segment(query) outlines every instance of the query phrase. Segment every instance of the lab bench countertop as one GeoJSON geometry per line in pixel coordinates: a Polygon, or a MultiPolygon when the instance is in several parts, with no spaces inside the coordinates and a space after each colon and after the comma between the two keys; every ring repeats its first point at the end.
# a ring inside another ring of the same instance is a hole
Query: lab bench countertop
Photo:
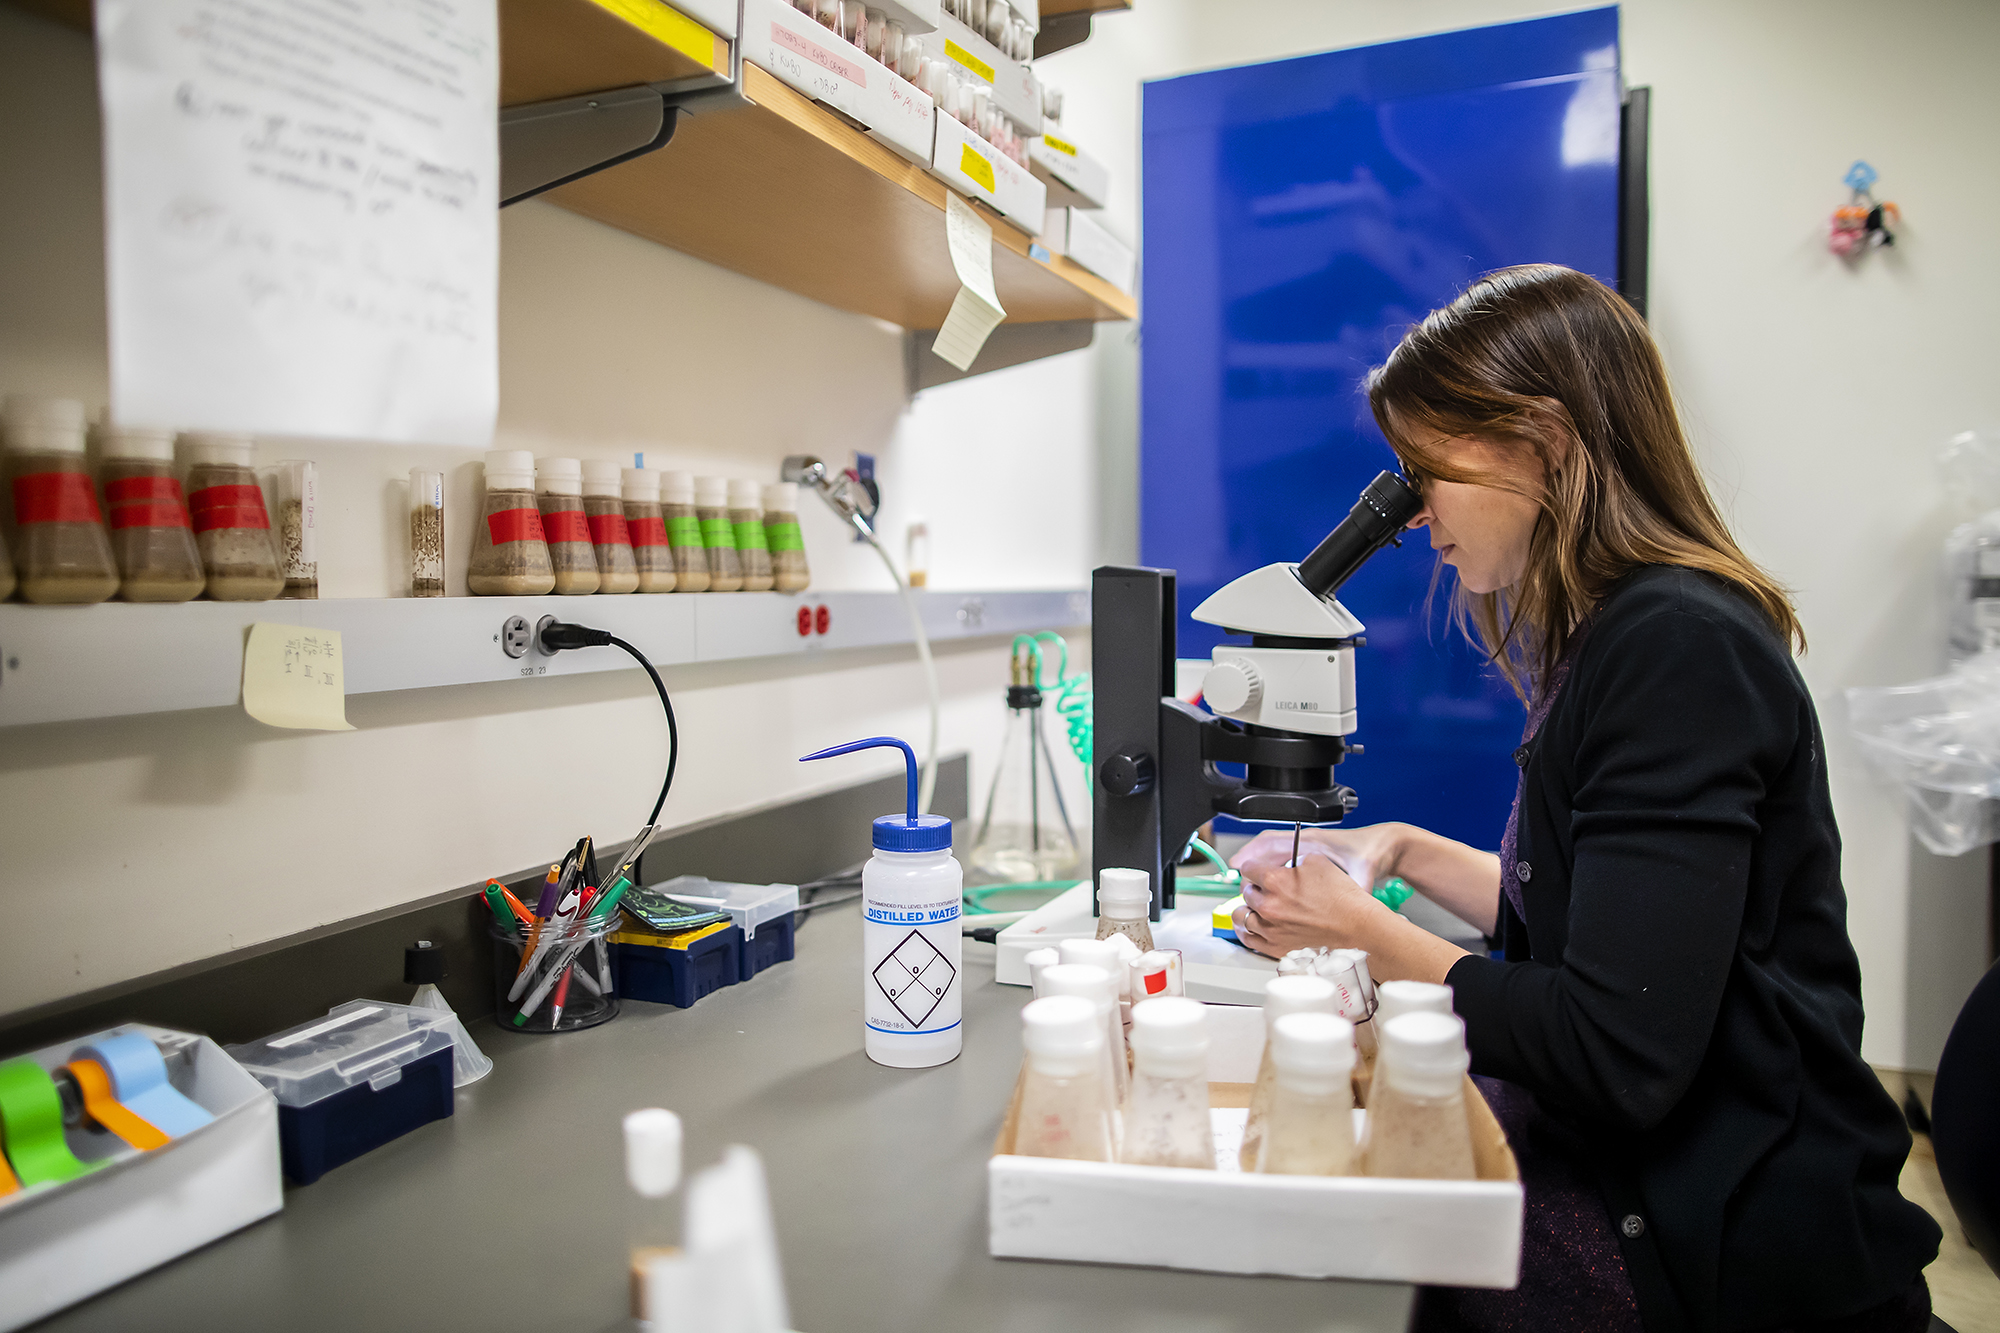
{"type": "Polygon", "coordinates": [[[633,1002],[611,1024],[557,1037],[502,1033],[487,1019],[471,1026],[495,1070],[457,1096],[456,1113],[334,1170],[311,1186],[286,1189],[284,1212],[47,1320],[37,1330],[290,1330],[629,1331],[628,1252],[633,1243],[678,1242],[681,1194],[655,1206],[636,1198],[624,1181],[620,1117],[639,1106],[668,1106],[684,1118],[688,1174],[714,1163],[729,1143],[751,1144],[766,1163],[794,1327],[804,1333],[1064,1333],[1402,1333],[1414,1298],[1408,1285],[1281,1279],[994,1259],[987,1254],[986,1162],[1019,1064],[1018,1012],[1029,992],[992,981],[992,947],[966,942],[965,1051],[954,1063],[926,1070],[884,1069],[862,1054],[860,918],[851,903],[814,914],[799,926],[796,958],[684,1010],[633,1002]]]}

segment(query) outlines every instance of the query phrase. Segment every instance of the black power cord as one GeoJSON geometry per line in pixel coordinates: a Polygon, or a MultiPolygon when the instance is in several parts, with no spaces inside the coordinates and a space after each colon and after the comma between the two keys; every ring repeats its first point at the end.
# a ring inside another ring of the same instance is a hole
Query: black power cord
{"type": "Polygon", "coordinates": [[[629,654],[649,676],[657,692],[665,713],[670,739],[670,754],[662,787],[647,824],[656,825],[674,780],[678,760],[679,744],[676,717],[667,691],[659,674],[642,652],[629,643],[605,631],[574,624],[554,622],[544,627],[539,637],[542,650],[551,655],[559,651],[596,646],[613,646],[629,654]]]}

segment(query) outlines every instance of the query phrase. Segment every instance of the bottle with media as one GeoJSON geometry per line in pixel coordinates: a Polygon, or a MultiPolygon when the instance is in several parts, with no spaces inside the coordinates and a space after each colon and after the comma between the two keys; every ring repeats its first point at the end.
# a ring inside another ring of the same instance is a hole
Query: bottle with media
{"type": "Polygon", "coordinates": [[[600,581],[598,591],[605,594],[628,594],[639,589],[640,579],[627,523],[621,491],[623,470],[615,461],[592,459],[582,461],[582,501],[600,581]]]}
{"type": "Polygon", "coordinates": [[[485,454],[483,508],[480,521],[473,525],[473,542],[468,569],[468,589],[475,595],[541,595],[553,592],[556,580],[535,494],[535,464],[532,452],[521,450],[493,450],[485,454]]]}
{"type": "Polygon", "coordinates": [[[1103,1070],[1103,1026],[1090,1002],[1067,994],[1033,1000],[1022,1009],[1023,1037],[1026,1054],[1013,1148],[1017,1155],[1100,1161],[1113,1161],[1112,1105],[1103,1070]]]}
{"type": "Polygon", "coordinates": [[[537,503],[554,576],[554,591],[559,595],[589,595],[598,592],[601,581],[582,496],[582,471],[580,461],[567,458],[537,458],[535,474],[537,503]]]}
{"type": "Polygon", "coordinates": [[[667,471],[661,475],[660,495],[662,515],[669,539],[675,574],[675,592],[697,593],[711,590],[711,576],[706,544],[696,507],[693,478],[685,472],[667,471]]]}
{"type": "Polygon", "coordinates": [[[120,572],[119,597],[130,602],[184,602],[201,594],[206,582],[182,488],[173,471],[174,433],[165,429],[106,425],[97,429],[102,478],[111,542],[120,572]]]}
{"type": "Polygon", "coordinates": [[[1099,872],[1097,894],[1099,914],[1096,937],[1102,939],[1121,934],[1131,938],[1142,954],[1155,948],[1149,918],[1151,903],[1150,876],[1147,871],[1130,868],[1108,867],[1099,872]]]}
{"type": "Polygon", "coordinates": [[[1271,1034],[1275,1076],[1267,1119],[1259,1148],[1256,1170],[1263,1173],[1333,1176],[1353,1173],[1355,1150],[1351,1072],[1356,1058],[1350,1023],[1322,1012],[1288,1014],[1274,1023],[1271,1034]]]}
{"type": "Polygon", "coordinates": [[[804,549],[797,508],[798,484],[782,482],[764,486],[761,496],[766,541],[771,557],[774,590],[787,593],[802,591],[810,585],[810,573],[804,549]]]}
{"type": "Polygon", "coordinates": [[[952,855],[952,821],[944,816],[919,813],[919,769],[912,747],[898,738],[878,736],[833,747],[802,757],[803,763],[875,748],[894,747],[902,752],[906,766],[906,808],[903,814],[881,816],[872,822],[873,857],[864,865],[862,881],[864,1050],[871,1060],[890,1067],[919,1068],[943,1064],[957,1057],[962,1048],[962,868],[952,855]]]}
{"type": "Polygon", "coordinates": [[[1325,979],[1307,974],[1276,976],[1265,984],[1263,1011],[1265,1038],[1257,1079],[1253,1088],[1239,1160],[1242,1171],[1255,1171],[1276,1082],[1275,1044],[1273,1034],[1277,1020],[1294,1013],[1320,1013],[1333,1016],[1336,1000],[1334,986],[1325,979]]]}
{"type": "Polygon", "coordinates": [[[1133,1066],[1122,1121],[1121,1162],[1193,1169],[1214,1169],[1215,1155],[1207,1077],[1208,1040],[1205,1008],[1200,1002],[1183,997],[1157,999],[1133,1010],[1130,1038],[1133,1066]]]}
{"type": "Polygon", "coordinates": [[[620,491],[627,529],[638,577],[638,591],[643,594],[673,592],[677,584],[672,552],[660,503],[661,488],[659,471],[644,467],[622,468],[620,491]]]}
{"type": "Polygon", "coordinates": [[[742,573],[742,591],[768,591],[774,587],[773,567],[761,506],[760,487],[754,481],[731,479],[728,483],[728,517],[742,573]]]}
{"type": "Polygon", "coordinates": [[[253,441],[247,436],[193,433],[182,436],[190,463],[187,486],[192,523],[206,576],[206,595],[214,601],[260,601],[274,599],[284,590],[285,582],[262,488],[252,467],[253,441]]]}
{"type": "Polygon", "coordinates": [[[736,592],[743,588],[742,569],[728,515],[728,487],[725,478],[696,477],[694,481],[695,512],[700,522],[702,539],[707,555],[709,574],[709,592],[736,592]]]}
{"type": "Polygon", "coordinates": [[[1106,1041],[1102,1048],[1106,1083],[1114,1113],[1114,1143],[1116,1111],[1123,1103],[1128,1081],[1117,982],[1113,975],[1097,964],[1059,962],[1041,969],[1036,988],[1036,995],[1071,995],[1091,1003],[1104,1030],[1106,1041]]]}
{"type": "Polygon", "coordinates": [[[18,586],[24,600],[52,605],[102,602],[118,590],[119,577],[85,458],[84,414],[80,402],[10,394],[4,404],[4,424],[15,561],[18,566],[18,586]]]}
{"type": "Polygon", "coordinates": [[[1362,1155],[1364,1175],[1383,1177],[1469,1180],[1477,1177],[1464,1092],[1469,1061],[1460,1020],[1431,1012],[1414,1012],[1393,1018],[1381,1032],[1381,1054],[1370,1098],[1367,1132],[1362,1155]]]}

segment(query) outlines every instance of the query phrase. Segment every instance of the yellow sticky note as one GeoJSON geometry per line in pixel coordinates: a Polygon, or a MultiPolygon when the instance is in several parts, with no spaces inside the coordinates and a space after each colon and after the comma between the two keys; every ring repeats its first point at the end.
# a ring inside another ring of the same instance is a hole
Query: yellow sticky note
{"type": "Polygon", "coordinates": [[[959,166],[962,173],[990,193],[996,192],[996,179],[993,164],[967,142],[961,145],[961,158],[959,166]]]}
{"type": "Polygon", "coordinates": [[[244,655],[243,706],[250,716],[271,726],[294,729],[354,730],[345,717],[341,635],[336,631],[258,622],[251,627],[244,655]]]}

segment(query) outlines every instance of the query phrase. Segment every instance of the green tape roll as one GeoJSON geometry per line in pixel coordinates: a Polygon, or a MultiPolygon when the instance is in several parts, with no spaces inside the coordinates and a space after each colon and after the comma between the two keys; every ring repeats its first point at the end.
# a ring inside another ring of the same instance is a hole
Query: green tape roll
{"type": "Polygon", "coordinates": [[[60,1096],[50,1075],[32,1060],[18,1059],[0,1064],[0,1132],[4,1132],[5,1153],[23,1187],[64,1182],[88,1173],[103,1163],[87,1164],[74,1157],[64,1137],[60,1096]]]}

